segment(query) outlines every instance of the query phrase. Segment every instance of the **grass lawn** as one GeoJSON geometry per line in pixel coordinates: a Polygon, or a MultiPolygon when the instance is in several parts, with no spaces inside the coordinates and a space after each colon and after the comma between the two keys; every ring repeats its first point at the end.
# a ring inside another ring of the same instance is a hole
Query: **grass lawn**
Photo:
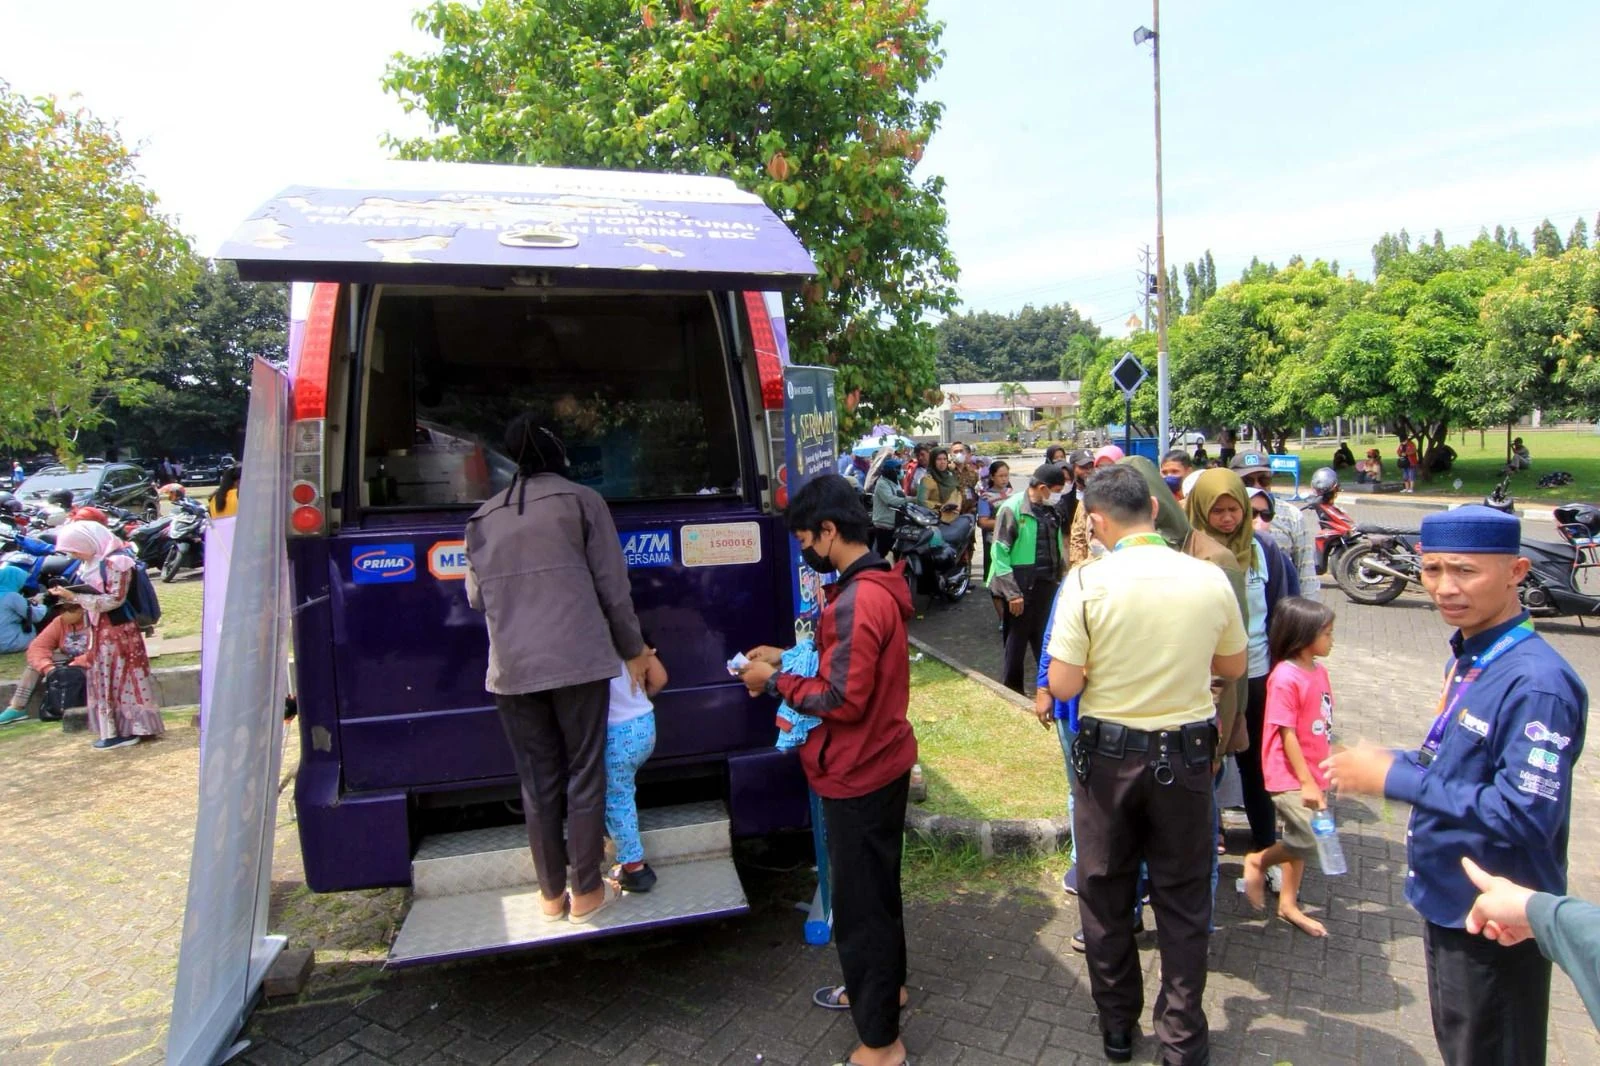
{"type": "Polygon", "coordinates": [[[1053,729],[1043,729],[1032,715],[1012,706],[960,674],[930,659],[912,664],[909,716],[915,729],[929,795],[924,807],[937,813],[976,818],[1032,818],[1064,816],[1066,780],[1060,746],[1053,729]]]}
{"type": "MultiPolygon", "coordinates": [[[[36,719],[30,719],[0,728],[0,744],[49,731],[61,732],[60,722],[42,722],[36,719]]],[[[169,730],[189,726],[198,709],[194,704],[161,709],[162,718],[169,730]]],[[[88,734],[82,734],[87,741],[94,738],[88,734]]]]}
{"type": "MultiPolygon", "coordinates": [[[[198,634],[201,629],[202,590],[201,571],[182,571],[175,583],[165,585],[156,580],[155,585],[162,608],[162,621],[157,627],[157,636],[164,638],[174,638],[198,634]]],[[[0,655],[0,681],[19,678],[26,665],[24,653],[0,655]]],[[[155,668],[194,665],[199,662],[199,654],[186,652],[165,655],[152,659],[151,666],[155,668]]]]}
{"type": "MultiPolygon", "coordinates": [[[[1533,457],[1533,469],[1514,474],[1509,490],[1518,501],[1555,503],[1587,499],[1600,493],[1600,437],[1587,424],[1577,429],[1517,429],[1512,435],[1522,437],[1533,457]],[[1559,469],[1572,474],[1575,482],[1565,487],[1544,490],[1537,487],[1539,477],[1559,469]]],[[[1505,459],[1506,435],[1503,428],[1480,434],[1477,430],[1449,434],[1448,443],[1457,450],[1458,458],[1451,471],[1430,481],[1419,480],[1417,487],[1419,494],[1456,495],[1481,500],[1498,481],[1505,459]]],[[[1352,451],[1360,458],[1367,448],[1377,447],[1383,456],[1387,480],[1400,481],[1395,454],[1398,442],[1394,436],[1357,438],[1347,437],[1352,451]]],[[[1302,454],[1301,484],[1305,484],[1314,469],[1331,464],[1337,440],[1306,447],[1302,454]]]]}

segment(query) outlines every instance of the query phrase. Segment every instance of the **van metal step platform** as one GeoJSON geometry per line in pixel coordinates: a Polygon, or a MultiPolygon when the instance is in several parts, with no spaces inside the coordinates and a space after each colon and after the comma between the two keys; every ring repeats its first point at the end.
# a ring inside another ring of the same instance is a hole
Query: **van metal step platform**
{"type": "Polygon", "coordinates": [[[510,826],[425,837],[413,861],[413,902],[389,955],[388,966],[397,967],[479,956],[747,913],[749,908],[732,858],[728,814],[720,802],[641,810],[641,832],[648,861],[658,873],[657,885],[647,894],[625,893],[588,924],[544,920],[524,827],[510,826]]]}

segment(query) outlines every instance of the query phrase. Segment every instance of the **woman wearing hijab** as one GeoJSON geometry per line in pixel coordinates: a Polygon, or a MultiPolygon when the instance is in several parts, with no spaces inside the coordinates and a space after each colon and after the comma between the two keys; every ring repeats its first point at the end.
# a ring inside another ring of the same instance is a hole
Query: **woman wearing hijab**
{"type": "Polygon", "coordinates": [[[952,469],[947,449],[939,448],[931,452],[929,465],[918,482],[917,503],[938,511],[941,522],[950,523],[959,517],[963,496],[956,470],[952,469]]]}
{"type": "Polygon", "coordinates": [[[78,581],[96,591],[77,594],[62,586],[52,587],[49,594],[65,602],[78,604],[84,609],[91,633],[93,656],[87,670],[87,703],[89,728],[99,736],[91,746],[98,751],[134,746],[143,739],[161,736],[165,731],[143,637],[126,603],[134,578],[135,556],[106,526],[90,521],[74,521],[60,528],[56,538],[57,549],[79,560],[78,581]]]}
{"type": "Polygon", "coordinates": [[[0,653],[14,653],[26,650],[34,634],[35,627],[43,620],[46,613],[46,607],[32,605],[20,594],[29,572],[17,567],[3,565],[0,569],[0,653]]]}
{"type": "Polygon", "coordinates": [[[1267,640],[1273,607],[1285,596],[1299,596],[1298,576],[1283,552],[1270,537],[1254,532],[1247,489],[1237,474],[1222,467],[1201,472],[1183,503],[1189,524],[1218,542],[1232,554],[1245,575],[1248,610],[1246,614],[1249,657],[1245,718],[1249,744],[1247,750],[1235,753],[1255,850],[1271,846],[1276,840],[1276,813],[1264,783],[1261,760],[1266,696],[1266,680],[1271,667],[1267,640]]]}
{"type": "Polygon", "coordinates": [[[506,432],[505,451],[519,467],[508,489],[485,502],[466,524],[467,596],[470,606],[485,613],[490,640],[486,688],[492,694],[518,770],[530,847],[547,920],[585,924],[616,898],[614,887],[601,879],[606,785],[605,749],[611,679],[618,676],[621,659],[636,693],[643,688],[651,662],[631,600],[631,585],[614,522],[601,495],[568,479],[565,446],[549,425],[526,413],[513,420],[506,432]]]}

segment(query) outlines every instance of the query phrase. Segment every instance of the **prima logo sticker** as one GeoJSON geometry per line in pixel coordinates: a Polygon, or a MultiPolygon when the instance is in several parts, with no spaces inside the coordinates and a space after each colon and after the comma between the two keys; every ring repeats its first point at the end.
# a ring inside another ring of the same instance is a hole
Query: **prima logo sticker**
{"type": "Polygon", "coordinates": [[[352,577],[355,584],[388,584],[412,582],[416,580],[417,572],[414,547],[409,543],[359,545],[352,547],[351,562],[352,577]]]}

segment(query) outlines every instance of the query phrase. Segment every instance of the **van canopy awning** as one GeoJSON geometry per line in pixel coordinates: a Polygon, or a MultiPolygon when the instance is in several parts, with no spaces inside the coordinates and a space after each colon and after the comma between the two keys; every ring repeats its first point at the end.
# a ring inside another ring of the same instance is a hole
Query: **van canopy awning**
{"type": "Polygon", "coordinates": [[[392,162],[366,180],[290,187],[262,206],[217,251],[216,258],[236,261],[243,280],[433,284],[748,289],[793,289],[816,271],[810,256],[782,221],[757,197],[721,178],[458,163],[392,162]]]}

